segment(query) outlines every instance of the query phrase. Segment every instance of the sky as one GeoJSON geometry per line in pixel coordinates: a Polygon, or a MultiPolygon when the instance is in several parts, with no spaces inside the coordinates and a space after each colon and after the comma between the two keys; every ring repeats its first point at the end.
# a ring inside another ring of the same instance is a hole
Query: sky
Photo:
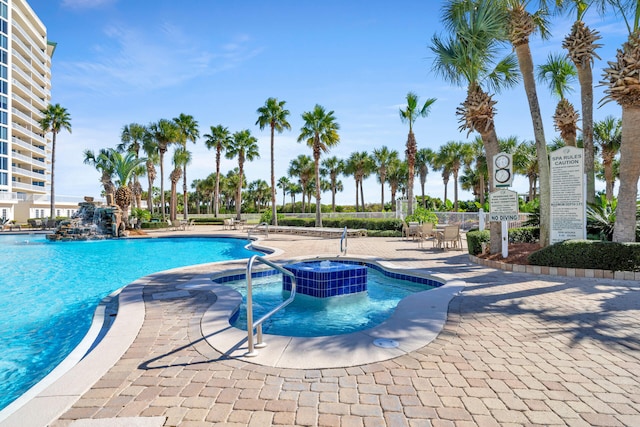
{"type": "MultiPolygon", "coordinates": [[[[52,61],[52,103],[60,103],[71,115],[72,133],[60,132],[57,141],[55,175],[56,196],[99,196],[102,189],[96,169],[83,163],[85,149],[116,148],[123,126],[132,123],[149,124],[162,118],[171,119],[182,113],[191,115],[198,121],[201,135],[210,133],[210,126],[224,125],[232,132],[247,129],[258,139],[261,158],[245,165],[247,183],[261,178],[270,183],[269,130],[257,127],[257,110],[270,96],[286,102],[292,129],[276,135],[275,179],[286,175],[291,160],[302,154],[312,156],[312,150],[297,140],[303,123],[301,115],[318,104],[335,113],[341,142],[326,155],[347,159],[353,151],[372,151],[383,146],[397,150],[403,158],[409,126],[400,120],[399,109],[406,104],[406,93],[413,91],[423,100],[437,98],[427,118],[419,118],[413,127],[418,147],[437,150],[448,141],[471,141],[477,136],[459,132],[455,110],[466,97],[466,89],[450,85],[432,71],[433,57],[429,47],[432,36],[444,34],[439,15],[443,1],[408,0],[402,3],[380,0],[328,0],[321,2],[293,0],[266,1],[156,0],[152,2],[117,0],[27,0],[46,27],[49,40],[58,43],[52,61]]],[[[533,140],[533,131],[523,84],[496,95],[496,128],[499,138],[515,136],[520,140],[533,140]]],[[[603,47],[596,52],[603,58],[594,62],[594,82],[600,81],[603,69],[627,37],[624,27],[615,16],[586,16],[586,23],[601,33],[603,47]]],[[[531,49],[535,66],[545,62],[550,52],[563,53],[562,41],[571,28],[571,17],[553,17],[550,39],[531,38],[531,49]]],[[[188,146],[194,160],[187,168],[188,183],[215,172],[215,152],[207,150],[203,138],[188,146]]],[[[543,85],[537,85],[547,142],[558,136],[551,119],[557,102],[543,85]]],[[[604,88],[595,87],[594,121],[609,115],[621,117],[621,108],[613,102],[597,108],[604,88]]],[[[443,199],[444,188],[439,171],[429,171],[425,193],[443,199]]],[[[345,191],[336,195],[339,204],[355,204],[355,183],[353,177],[341,177],[345,191]]],[[[380,203],[380,186],[374,175],[364,182],[365,203],[380,203]]],[[[165,157],[165,190],[170,188],[171,155],[165,157]]],[[[517,176],[511,189],[526,193],[527,181],[517,176]]],[[[237,166],[237,159],[224,159],[221,167],[223,174],[237,166]]],[[[568,98],[579,109],[579,84],[568,98]]],[[[460,200],[473,200],[471,193],[460,190],[460,200]]],[[[330,203],[330,193],[324,193],[321,202],[330,203]]],[[[449,199],[453,198],[453,183],[449,182],[449,199]]],[[[390,201],[390,190],[385,188],[385,201],[390,201]]],[[[418,178],[414,193],[420,195],[418,178]]],[[[282,192],[278,189],[278,202],[282,201],[282,192]]]]}

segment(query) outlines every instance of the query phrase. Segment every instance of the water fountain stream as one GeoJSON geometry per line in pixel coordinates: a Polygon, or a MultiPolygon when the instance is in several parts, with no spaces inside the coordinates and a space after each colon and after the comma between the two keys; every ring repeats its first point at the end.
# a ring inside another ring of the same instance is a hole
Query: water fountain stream
{"type": "Polygon", "coordinates": [[[89,240],[111,238],[123,236],[125,227],[122,221],[121,209],[115,205],[105,206],[98,202],[94,202],[92,197],[85,197],[85,201],[80,203],[78,211],[68,220],[63,220],[58,226],[53,234],[47,235],[47,239],[56,241],[61,240],[89,240]]]}

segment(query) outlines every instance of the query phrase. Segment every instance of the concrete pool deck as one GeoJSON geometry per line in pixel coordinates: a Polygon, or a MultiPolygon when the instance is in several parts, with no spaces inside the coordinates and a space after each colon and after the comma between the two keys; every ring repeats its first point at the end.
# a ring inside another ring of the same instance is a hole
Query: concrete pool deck
{"type": "MultiPolygon", "coordinates": [[[[466,252],[420,249],[417,242],[395,238],[349,238],[348,256],[364,256],[449,280],[459,279],[466,283],[465,291],[451,299],[443,329],[430,343],[386,360],[367,363],[349,359],[349,350],[339,347],[325,349],[330,359],[346,361],[331,368],[304,368],[307,358],[301,355],[298,368],[259,365],[249,359],[227,358],[206,342],[206,315],[218,302],[215,292],[188,288],[184,286],[216,271],[245,268],[246,262],[219,263],[174,270],[142,278],[121,293],[121,309],[111,330],[97,348],[50,389],[49,400],[36,398],[0,426],[44,425],[41,411],[54,426],[206,426],[215,425],[422,426],[565,425],[640,426],[640,284],[636,281],[538,275],[502,271],[472,264],[466,252]],[[118,355],[121,342],[127,343],[118,355]]],[[[259,243],[278,250],[269,258],[283,260],[339,254],[339,240],[277,234],[259,243]]],[[[219,227],[200,226],[183,234],[202,234],[246,236],[246,232],[221,231],[219,227]]]]}

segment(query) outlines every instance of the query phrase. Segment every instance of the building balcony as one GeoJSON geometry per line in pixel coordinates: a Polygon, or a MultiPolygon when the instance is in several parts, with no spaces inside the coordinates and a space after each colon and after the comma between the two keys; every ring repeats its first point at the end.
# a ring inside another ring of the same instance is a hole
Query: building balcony
{"type": "MultiPolygon", "coordinates": [[[[25,141],[22,140],[14,136],[12,138],[12,144],[37,154],[38,156],[45,157],[45,159],[47,155],[46,150],[25,141]]],[[[45,145],[44,141],[42,145],[45,145]]]]}

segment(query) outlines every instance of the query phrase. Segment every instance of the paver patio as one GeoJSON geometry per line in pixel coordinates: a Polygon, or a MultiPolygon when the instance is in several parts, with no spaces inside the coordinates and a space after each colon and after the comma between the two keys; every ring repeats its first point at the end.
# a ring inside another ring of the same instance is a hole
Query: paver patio
{"type": "MultiPolygon", "coordinates": [[[[519,425],[640,426],[640,283],[633,281],[548,276],[506,272],[469,263],[467,252],[420,249],[416,242],[394,238],[353,238],[348,241],[349,256],[368,255],[406,268],[423,270],[445,279],[462,279],[467,283],[464,292],[451,301],[446,326],[431,344],[403,356],[377,363],[328,369],[288,369],[257,365],[248,360],[224,358],[203,339],[199,321],[217,297],[205,290],[191,290],[174,298],[153,298],[154,294],[177,291],[178,285],[201,273],[230,268],[244,268],[246,261],[188,268],[165,275],[155,275],[143,289],[145,313],[144,323],[132,345],[112,368],[53,423],[53,427],[115,425],[220,426],[258,426],[281,425],[314,426],[515,426],[519,425]]],[[[279,250],[270,258],[283,261],[305,255],[338,255],[339,240],[300,236],[272,235],[260,243],[279,250]]],[[[184,234],[222,233],[218,227],[198,227],[184,234]]],[[[243,235],[247,233],[223,231],[228,235],[243,235]]]]}

